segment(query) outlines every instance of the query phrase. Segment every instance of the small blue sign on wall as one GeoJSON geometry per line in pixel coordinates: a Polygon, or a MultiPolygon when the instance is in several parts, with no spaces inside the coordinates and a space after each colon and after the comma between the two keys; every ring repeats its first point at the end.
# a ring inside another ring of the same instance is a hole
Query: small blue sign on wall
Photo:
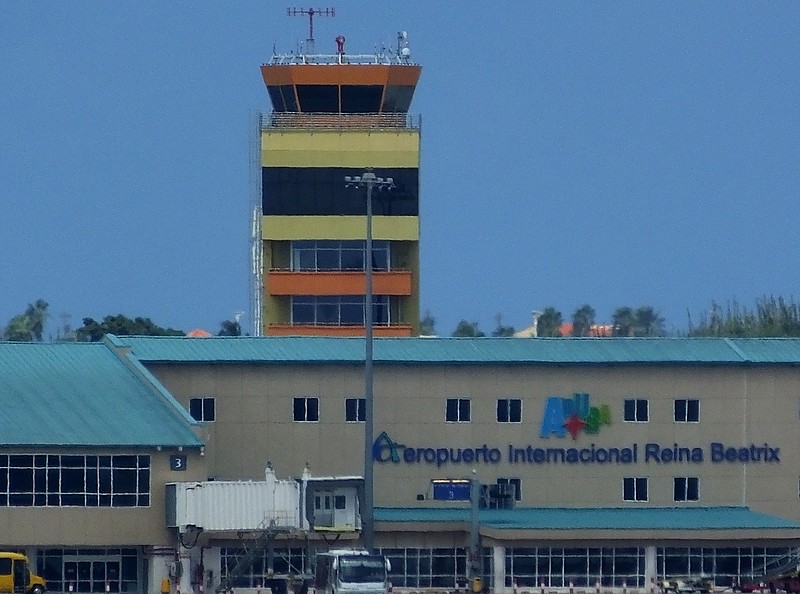
{"type": "Polygon", "coordinates": [[[454,501],[470,501],[470,485],[471,481],[467,479],[432,479],[433,495],[433,500],[454,501]]]}

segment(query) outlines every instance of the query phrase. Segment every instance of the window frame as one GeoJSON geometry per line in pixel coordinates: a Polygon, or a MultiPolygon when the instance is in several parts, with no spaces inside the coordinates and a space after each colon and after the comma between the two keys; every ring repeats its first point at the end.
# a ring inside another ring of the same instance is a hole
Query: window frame
{"type": "MultiPolygon", "coordinates": [[[[334,327],[351,326],[361,326],[365,325],[366,309],[366,298],[362,295],[292,295],[290,299],[290,325],[300,325],[334,327]],[[351,312],[358,312],[354,317],[351,312]]],[[[399,323],[393,315],[396,301],[389,295],[373,295],[373,326],[388,326],[399,323]]]]}
{"type": "Polygon", "coordinates": [[[686,398],[678,398],[674,399],[673,412],[673,419],[675,423],[700,423],[700,398],[686,398]],[[692,411],[694,415],[689,415],[692,411]],[[693,416],[697,418],[690,418],[690,416],[693,416]],[[681,416],[684,418],[679,418],[681,416]]]}
{"type": "Polygon", "coordinates": [[[445,405],[445,421],[448,423],[471,423],[471,398],[455,397],[453,398],[447,398],[445,405]],[[451,403],[455,403],[454,418],[451,418],[451,403]]]}
{"type": "Polygon", "coordinates": [[[623,477],[623,481],[622,500],[625,502],[649,502],[649,477],[623,477]],[[628,497],[627,492],[632,491],[632,497],[628,497]],[[640,491],[643,490],[644,492],[643,496],[640,496],[640,491]]]}
{"type": "Polygon", "coordinates": [[[302,423],[318,423],[320,419],[320,409],[319,404],[320,398],[313,396],[302,396],[293,398],[292,415],[293,422],[302,423]],[[303,418],[298,420],[298,405],[301,400],[303,404],[303,418]],[[311,401],[315,402],[315,412],[312,408],[311,411],[308,406],[311,401]],[[314,411],[316,414],[314,419],[308,417],[313,415],[314,411]]]}
{"type": "Polygon", "coordinates": [[[195,397],[190,397],[189,402],[189,412],[191,417],[198,422],[215,422],[216,418],[216,410],[215,397],[203,396],[197,396],[195,397]],[[193,409],[193,404],[199,402],[200,410],[199,408],[200,418],[195,415],[193,409]],[[210,407],[210,416],[208,413],[207,407],[210,407]],[[212,418],[205,418],[209,416],[212,418]]]}
{"type": "MultiPolygon", "coordinates": [[[[365,260],[366,254],[366,242],[362,240],[295,240],[290,242],[290,270],[294,272],[362,272],[366,270],[365,260]],[[359,265],[355,267],[345,265],[354,258],[358,261],[359,265]],[[326,264],[322,256],[329,256],[331,264],[326,264]]],[[[372,263],[374,271],[391,271],[391,243],[387,240],[373,240],[372,251],[372,263]]]]}
{"type": "Polygon", "coordinates": [[[498,398],[496,402],[496,419],[498,423],[513,423],[518,424],[522,423],[522,416],[523,402],[521,398],[498,398]],[[511,414],[515,412],[513,406],[514,402],[518,404],[516,415],[511,414]],[[506,410],[501,410],[503,408],[506,410]]]}
{"type": "Polygon", "coordinates": [[[46,453],[20,454],[0,454],[0,507],[116,508],[151,507],[152,481],[152,460],[149,455],[141,454],[56,454],[46,453]]]}
{"type": "Polygon", "coordinates": [[[626,398],[623,402],[623,422],[632,423],[649,423],[649,399],[643,398],[626,398]],[[628,412],[629,412],[628,404],[633,402],[632,418],[629,418],[628,412]],[[643,409],[644,414],[642,414],[642,404],[644,411],[643,409]]]}
{"type": "Polygon", "coordinates": [[[693,476],[685,477],[673,477],[673,502],[697,502],[700,500],[699,491],[699,477],[693,476]],[[694,498],[689,496],[694,492],[694,498]]]}
{"type": "Polygon", "coordinates": [[[521,489],[521,478],[517,477],[498,477],[496,481],[497,485],[504,484],[511,484],[515,486],[515,501],[518,502],[522,500],[521,489]]]}
{"type": "Polygon", "coordinates": [[[352,397],[345,398],[345,422],[350,423],[366,422],[366,398],[352,397]],[[355,418],[350,418],[351,408],[350,410],[351,403],[355,403],[355,418]]]}

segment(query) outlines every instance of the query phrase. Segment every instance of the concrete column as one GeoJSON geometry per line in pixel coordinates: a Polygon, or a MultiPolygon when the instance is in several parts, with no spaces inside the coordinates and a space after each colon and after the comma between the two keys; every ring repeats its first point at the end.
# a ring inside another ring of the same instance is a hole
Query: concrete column
{"type": "MultiPolygon", "coordinates": [[[[147,594],[160,594],[162,579],[169,578],[171,565],[175,562],[175,552],[173,548],[167,547],[152,547],[144,557],[144,562],[147,566],[146,572],[147,578],[147,584],[145,584],[147,594]]],[[[174,584],[170,580],[171,592],[174,592],[174,584]]]]}
{"type": "Polygon", "coordinates": [[[657,553],[656,546],[650,545],[645,547],[645,590],[646,594],[657,594],[657,580],[658,576],[657,571],[657,553]]]}
{"type": "Polygon", "coordinates": [[[493,557],[492,561],[494,578],[491,587],[492,591],[496,593],[507,591],[505,587],[505,569],[506,549],[502,546],[493,546],[493,557]]]}
{"type": "Polygon", "coordinates": [[[221,552],[219,547],[213,547],[204,549],[205,585],[205,590],[206,594],[212,593],[219,584],[221,579],[221,552]]]}
{"type": "Polygon", "coordinates": [[[176,585],[176,593],[179,589],[180,594],[189,594],[192,592],[191,577],[192,568],[190,558],[190,550],[180,547],[179,556],[175,563],[179,563],[181,568],[180,574],[181,576],[176,585]]]}

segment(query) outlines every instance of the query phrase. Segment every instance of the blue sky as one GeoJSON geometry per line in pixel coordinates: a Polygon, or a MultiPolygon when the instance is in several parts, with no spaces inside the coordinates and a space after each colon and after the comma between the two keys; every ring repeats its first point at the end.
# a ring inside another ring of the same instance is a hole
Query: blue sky
{"type": "MultiPolygon", "coordinates": [[[[580,304],[592,304],[600,322],[609,320],[616,306],[651,305],[666,318],[668,330],[685,329],[688,310],[696,319],[715,301],[737,300],[748,307],[765,293],[799,298],[797,271],[800,249],[800,5],[795,2],[437,2],[410,0],[400,3],[339,0],[335,17],[315,19],[316,49],[332,52],[336,35],[344,34],[349,53],[368,53],[407,30],[413,58],[424,67],[411,112],[422,115],[421,217],[422,309],[436,317],[439,334],[449,334],[463,317],[490,332],[499,313],[504,324],[524,328],[534,311],[553,305],[568,317],[580,304]]],[[[0,3],[0,325],[41,296],[51,303],[51,335],[62,321],[116,314],[150,317],[156,324],[187,330],[200,326],[213,331],[240,310],[249,329],[249,150],[251,113],[271,108],[258,68],[275,49],[288,52],[307,37],[307,18],[286,16],[287,4],[258,1],[202,3],[184,1],[50,2],[12,0],[0,3]]]]}

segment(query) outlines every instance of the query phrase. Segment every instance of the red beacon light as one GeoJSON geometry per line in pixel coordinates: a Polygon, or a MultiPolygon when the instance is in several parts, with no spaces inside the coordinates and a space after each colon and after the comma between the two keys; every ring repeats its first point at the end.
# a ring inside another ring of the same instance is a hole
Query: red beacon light
{"type": "Polygon", "coordinates": [[[337,46],[337,53],[340,54],[344,54],[344,49],[345,37],[341,35],[338,35],[335,39],[337,46]]]}

